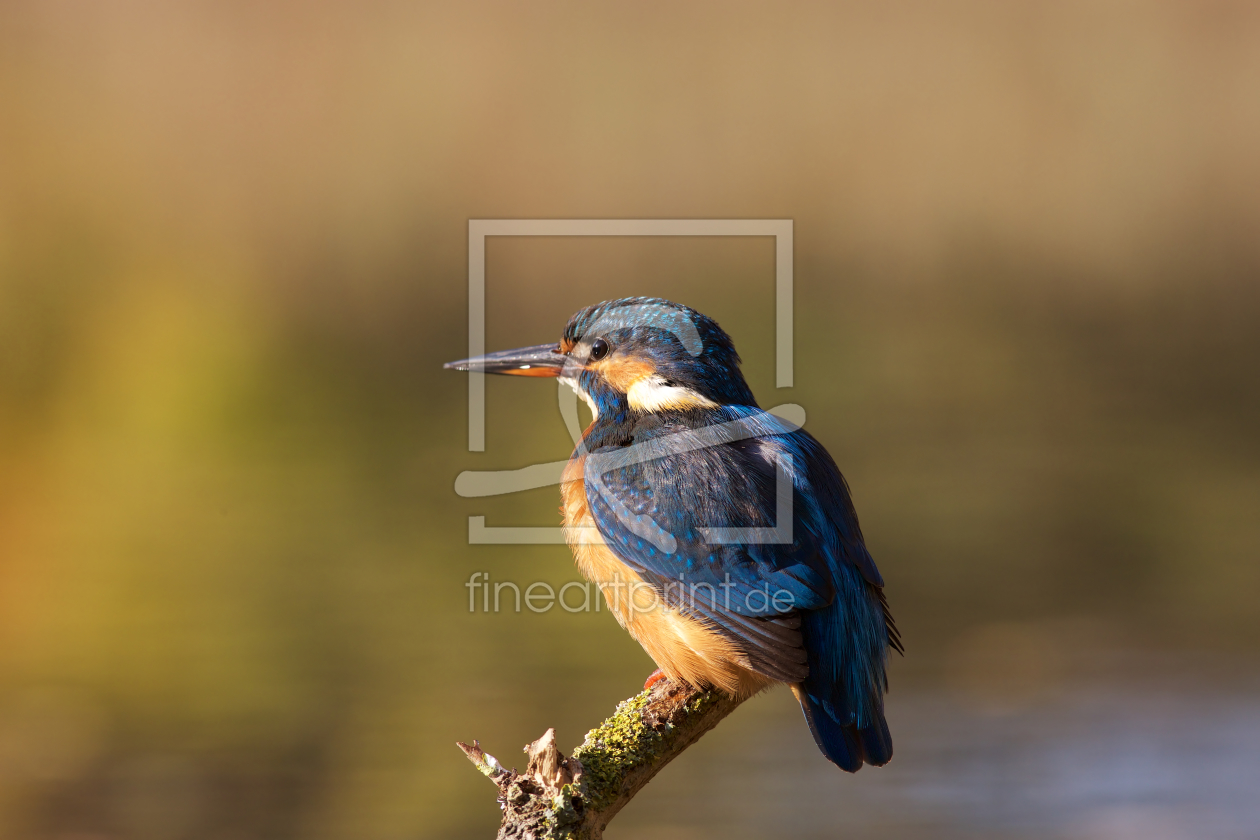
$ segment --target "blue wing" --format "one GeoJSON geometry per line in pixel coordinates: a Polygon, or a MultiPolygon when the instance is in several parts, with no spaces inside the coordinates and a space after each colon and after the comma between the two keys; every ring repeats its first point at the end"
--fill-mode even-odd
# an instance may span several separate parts
{"type": "Polygon", "coordinates": [[[655,586],[666,603],[716,627],[743,648],[758,671],[785,682],[803,679],[805,661],[800,616],[823,610],[837,601],[838,587],[853,588],[855,578],[878,588],[883,582],[864,546],[843,479],[824,449],[807,433],[755,408],[725,407],[714,424],[698,429],[649,417],[636,431],[630,446],[602,448],[586,455],[584,480],[590,511],[607,544],[629,567],[655,586]]]}

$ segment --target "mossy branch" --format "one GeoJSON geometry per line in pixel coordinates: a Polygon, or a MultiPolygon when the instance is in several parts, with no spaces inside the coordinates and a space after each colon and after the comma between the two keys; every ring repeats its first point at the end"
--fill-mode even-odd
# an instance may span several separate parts
{"type": "Polygon", "coordinates": [[[474,740],[473,745],[458,744],[475,766],[498,786],[503,817],[498,836],[501,840],[598,840],[611,820],[658,772],[743,702],[717,690],[700,690],[682,683],[662,679],[651,688],[619,704],[615,713],[589,734],[568,760],[556,750],[554,728],[524,749],[530,758],[525,773],[505,769],[474,740]]]}

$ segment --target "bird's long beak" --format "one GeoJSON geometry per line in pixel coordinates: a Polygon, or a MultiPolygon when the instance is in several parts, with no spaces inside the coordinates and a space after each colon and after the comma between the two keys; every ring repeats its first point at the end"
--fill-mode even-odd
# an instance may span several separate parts
{"type": "Polygon", "coordinates": [[[566,363],[570,361],[569,357],[560,353],[558,345],[553,343],[488,354],[473,358],[446,363],[443,368],[448,369],[501,374],[541,377],[558,377],[566,363]]]}

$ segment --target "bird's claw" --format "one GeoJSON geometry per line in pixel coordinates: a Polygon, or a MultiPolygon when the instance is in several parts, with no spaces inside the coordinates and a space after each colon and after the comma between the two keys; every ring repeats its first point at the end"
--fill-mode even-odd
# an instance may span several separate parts
{"type": "Polygon", "coordinates": [[[647,690],[651,689],[657,682],[667,679],[667,675],[662,670],[658,668],[648,677],[644,684],[644,689],[647,690]]]}

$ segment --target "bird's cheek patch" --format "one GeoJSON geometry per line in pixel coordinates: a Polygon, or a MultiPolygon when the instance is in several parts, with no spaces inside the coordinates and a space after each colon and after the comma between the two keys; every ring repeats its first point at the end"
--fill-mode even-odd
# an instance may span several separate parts
{"type": "Polygon", "coordinates": [[[716,407],[717,403],[689,388],[667,384],[661,377],[650,375],[635,381],[627,391],[627,402],[632,409],[648,412],[716,407]]]}
{"type": "Polygon", "coordinates": [[[627,393],[635,383],[655,374],[655,369],[653,365],[645,361],[629,359],[614,354],[606,359],[588,366],[600,374],[615,388],[623,393],[627,393]]]}

